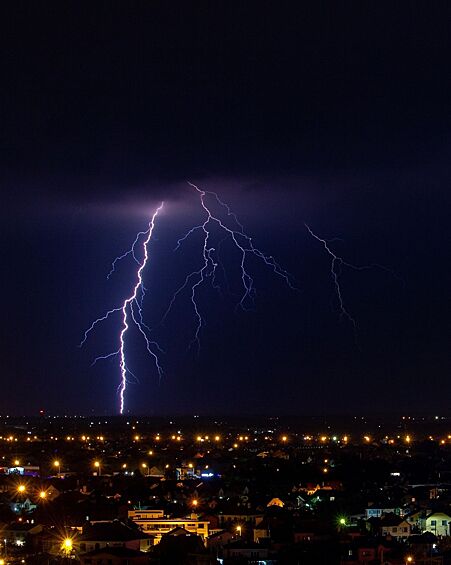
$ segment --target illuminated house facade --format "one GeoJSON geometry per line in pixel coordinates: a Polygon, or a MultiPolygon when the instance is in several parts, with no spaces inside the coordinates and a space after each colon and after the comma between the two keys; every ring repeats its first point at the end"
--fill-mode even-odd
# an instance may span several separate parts
{"type": "Polygon", "coordinates": [[[430,514],[425,518],[421,520],[422,531],[430,532],[439,537],[450,536],[450,531],[451,517],[447,514],[440,512],[435,512],[430,514]]]}
{"type": "Polygon", "coordinates": [[[209,534],[209,520],[199,520],[195,514],[188,518],[165,518],[163,510],[132,510],[128,512],[128,518],[141,528],[146,534],[154,536],[155,543],[159,543],[162,535],[168,533],[176,528],[182,528],[191,534],[195,534],[201,537],[205,541],[209,534]]]}

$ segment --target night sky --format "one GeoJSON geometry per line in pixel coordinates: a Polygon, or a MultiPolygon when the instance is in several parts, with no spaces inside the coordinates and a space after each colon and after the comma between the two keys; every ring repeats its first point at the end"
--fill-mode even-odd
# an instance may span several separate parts
{"type": "Polygon", "coordinates": [[[87,325],[126,296],[136,270],[131,262],[124,262],[113,279],[105,280],[112,260],[127,249],[160,201],[166,201],[150,250],[153,262],[145,272],[147,292],[144,311],[164,350],[162,384],[138,336],[129,336],[129,362],[140,383],[129,386],[127,409],[138,414],[352,414],[392,412],[449,413],[449,330],[451,162],[451,6],[444,2],[312,2],[308,3],[244,2],[15,2],[1,8],[0,156],[2,245],[1,414],[35,414],[43,407],[48,413],[109,414],[117,412],[118,360],[90,366],[93,357],[116,349],[118,326],[112,321],[98,328],[82,350],[77,346],[87,325]],[[257,261],[249,261],[258,293],[252,312],[234,311],[240,284],[235,254],[225,248],[223,259],[230,281],[222,297],[206,286],[198,295],[205,321],[200,356],[187,348],[195,325],[188,295],[180,299],[163,327],[158,324],[173,292],[202,260],[198,238],[187,243],[182,252],[173,252],[178,237],[204,217],[187,179],[217,193],[232,206],[256,244],[291,272],[299,292],[294,292],[257,261]],[[330,246],[348,262],[358,265],[378,263],[392,270],[343,271],[341,282],[345,305],[357,322],[357,330],[339,314],[327,253],[305,230],[304,221],[323,238],[338,238],[330,246]]]}

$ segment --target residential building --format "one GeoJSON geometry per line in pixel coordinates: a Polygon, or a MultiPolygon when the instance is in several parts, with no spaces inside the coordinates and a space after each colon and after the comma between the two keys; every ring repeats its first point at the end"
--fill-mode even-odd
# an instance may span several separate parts
{"type": "Polygon", "coordinates": [[[420,521],[421,527],[423,531],[430,532],[438,537],[450,536],[450,530],[451,518],[448,514],[441,512],[432,512],[420,521]]]}
{"type": "Polygon", "coordinates": [[[189,517],[181,518],[170,518],[164,517],[164,512],[161,510],[133,510],[128,512],[128,517],[146,533],[155,537],[155,543],[159,543],[162,535],[171,531],[177,528],[184,528],[188,533],[199,535],[205,541],[209,534],[209,520],[198,519],[197,515],[193,514],[189,517]]]}

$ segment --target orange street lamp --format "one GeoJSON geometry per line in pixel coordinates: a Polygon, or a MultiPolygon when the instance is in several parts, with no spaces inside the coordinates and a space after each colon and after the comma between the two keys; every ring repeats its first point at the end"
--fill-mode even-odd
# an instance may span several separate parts
{"type": "Polygon", "coordinates": [[[73,546],[73,542],[71,538],[68,537],[64,539],[62,543],[62,551],[67,555],[68,555],[72,552],[73,546]]]}

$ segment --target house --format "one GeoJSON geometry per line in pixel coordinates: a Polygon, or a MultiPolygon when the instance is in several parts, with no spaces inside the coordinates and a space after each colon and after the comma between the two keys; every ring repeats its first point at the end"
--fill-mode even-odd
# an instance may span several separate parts
{"type": "Polygon", "coordinates": [[[355,540],[344,549],[344,552],[339,565],[371,565],[378,563],[385,565],[405,565],[406,561],[404,558],[404,546],[393,540],[387,539],[382,542],[372,539],[361,539],[355,540]]]}
{"type": "Polygon", "coordinates": [[[159,543],[163,534],[165,534],[177,528],[183,528],[191,534],[195,534],[200,536],[204,540],[209,536],[209,520],[198,519],[196,515],[192,515],[184,518],[165,518],[162,510],[133,510],[128,512],[128,517],[139,527],[145,532],[155,537],[155,543],[159,543]]]}
{"type": "Polygon", "coordinates": [[[31,498],[24,498],[17,496],[11,501],[9,505],[12,511],[18,514],[27,513],[32,513],[38,506],[29,499],[31,498]]]}
{"type": "Polygon", "coordinates": [[[423,532],[430,532],[438,537],[449,536],[450,534],[450,528],[451,518],[448,514],[441,512],[432,512],[424,518],[420,520],[420,526],[423,532]]]}
{"type": "Polygon", "coordinates": [[[78,539],[78,545],[80,553],[89,552],[105,548],[125,548],[137,551],[147,551],[154,543],[154,538],[136,528],[132,528],[117,520],[110,522],[101,522],[91,523],[83,527],[82,533],[78,539]]]}
{"type": "Polygon", "coordinates": [[[390,536],[399,540],[408,538],[411,534],[411,526],[408,521],[393,514],[384,515],[380,523],[380,530],[382,536],[390,536]]]}
{"type": "Polygon", "coordinates": [[[232,541],[234,537],[234,534],[226,530],[222,530],[209,536],[207,540],[207,544],[208,548],[216,548],[221,547],[228,543],[232,541]]]}
{"type": "Polygon", "coordinates": [[[413,531],[415,529],[419,531],[421,528],[421,519],[425,517],[430,511],[429,512],[422,509],[420,510],[416,510],[409,513],[404,516],[407,522],[411,525],[413,531]]]}
{"type": "Polygon", "coordinates": [[[377,549],[377,545],[376,543],[363,540],[362,542],[354,543],[346,547],[339,565],[363,565],[369,563],[375,562],[378,554],[377,549]]]}
{"type": "Polygon", "coordinates": [[[410,548],[412,548],[412,552],[417,556],[423,555],[424,556],[429,556],[433,555],[437,547],[438,538],[433,534],[429,532],[426,532],[420,535],[418,534],[410,536],[408,543],[410,548]]]}
{"type": "Polygon", "coordinates": [[[125,547],[106,547],[104,548],[95,550],[85,553],[79,557],[81,565],[148,565],[149,561],[148,555],[140,551],[133,550],[125,547]]]}
{"type": "Polygon", "coordinates": [[[383,505],[374,505],[374,506],[370,504],[365,510],[365,519],[374,518],[379,518],[386,514],[393,514],[400,515],[400,509],[392,507],[387,507],[383,505]]]}
{"type": "Polygon", "coordinates": [[[243,508],[242,510],[237,508],[234,510],[226,510],[218,514],[219,524],[221,527],[228,526],[232,526],[235,524],[247,523],[252,525],[252,526],[259,522],[263,518],[263,514],[250,511],[243,508]]]}
{"type": "Polygon", "coordinates": [[[157,478],[162,478],[165,476],[164,473],[163,469],[160,468],[156,466],[152,466],[149,470],[149,471],[147,476],[157,478]]]}
{"type": "Polygon", "coordinates": [[[42,525],[33,523],[13,522],[2,529],[2,539],[4,543],[9,545],[11,544],[19,547],[25,544],[33,536],[42,532],[43,528],[42,525]]]}
{"type": "Polygon", "coordinates": [[[253,536],[254,542],[258,543],[260,539],[266,539],[270,538],[270,524],[268,519],[266,517],[262,520],[254,527],[253,532],[253,536]]]}
{"type": "Polygon", "coordinates": [[[281,507],[281,509],[285,505],[283,501],[279,498],[273,498],[268,502],[267,507],[276,506],[281,507]]]}
{"type": "Polygon", "coordinates": [[[175,564],[182,563],[189,563],[193,565],[212,565],[218,562],[205,548],[203,541],[200,536],[191,533],[178,527],[173,530],[163,535],[159,544],[152,548],[150,552],[151,558],[156,558],[159,563],[175,564]]]}
{"type": "Polygon", "coordinates": [[[257,562],[267,560],[269,552],[268,548],[257,543],[249,542],[242,540],[238,540],[227,544],[222,549],[222,557],[224,560],[229,559],[242,559],[253,560],[250,562],[257,562]]]}

